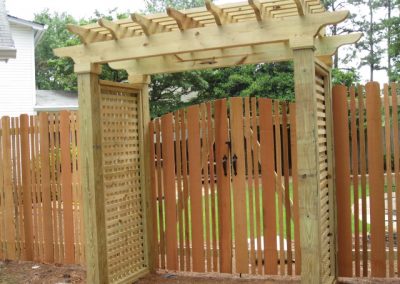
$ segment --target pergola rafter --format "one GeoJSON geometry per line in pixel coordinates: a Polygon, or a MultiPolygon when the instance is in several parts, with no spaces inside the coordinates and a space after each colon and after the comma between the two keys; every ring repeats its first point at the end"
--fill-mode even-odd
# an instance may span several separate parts
{"type": "MultiPolygon", "coordinates": [[[[150,205],[150,175],[149,164],[155,162],[149,158],[150,147],[149,120],[149,74],[176,72],[250,64],[293,60],[296,101],[297,145],[299,203],[301,259],[302,283],[334,283],[337,275],[335,260],[336,254],[336,243],[334,227],[335,214],[331,130],[332,126],[330,105],[331,83],[329,66],[332,56],[340,46],[357,42],[361,36],[360,32],[347,35],[329,36],[325,35],[325,27],[344,21],[350,15],[348,11],[327,12],[318,0],[249,0],[245,2],[218,6],[207,0],[204,7],[180,11],[168,7],[166,13],[152,15],[132,14],[130,18],[114,21],[102,19],[97,23],[84,26],[67,26],[69,30],[81,39],[82,45],[55,49],[55,54],[60,57],[69,57],[74,60],[78,81],[81,127],[82,154],[81,159],[85,174],[83,184],[87,246],[88,283],[109,283],[108,252],[104,244],[108,242],[104,216],[105,208],[104,193],[106,189],[99,174],[104,172],[101,130],[102,96],[106,100],[119,100],[119,90],[113,98],[107,94],[110,85],[118,89],[134,88],[138,93],[136,113],[140,124],[136,134],[140,137],[140,164],[134,165],[140,168],[141,186],[144,200],[143,207],[145,220],[153,220],[150,205]],[[131,87],[125,84],[107,83],[104,95],[100,87],[99,78],[101,64],[109,64],[111,68],[127,70],[131,87]],[[321,208],[327,209],[326,198],[330,199],[329,210],[321,215],[321,208]],[[320,162],[325,164],[321,174],[320,162]]],[[[155,257],[151,248],[158,241],[151,238],[152,224],[148,222],[144,233],[146,257],[143,269],[126,276],[125,280],[117,283],[130,283],[154,268],[155,257]]],[[[116,113],[128,106],[118,102],[111,107],[116,113]]]]}

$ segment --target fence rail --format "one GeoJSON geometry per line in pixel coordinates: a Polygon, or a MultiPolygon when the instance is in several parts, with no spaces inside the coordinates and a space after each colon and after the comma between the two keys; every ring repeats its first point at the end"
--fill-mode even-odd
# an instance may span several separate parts
{"type": "Polygon", "coordinates": [[[14,118],[2,117],[0,127],[0,259],[19,260],[30,260],[49,263],[84,263],[85,259],[83,244],[82,224],[81,193],[78,171],[78,121],[76,113],[65,112],[58,113],[42,113],[37,116],[22,115],[14,118]]]}

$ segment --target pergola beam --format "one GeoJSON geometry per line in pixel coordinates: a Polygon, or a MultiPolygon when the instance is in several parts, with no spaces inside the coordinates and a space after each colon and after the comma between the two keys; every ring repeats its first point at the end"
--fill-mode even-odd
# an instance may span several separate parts
{"type": "Polygon", "coordinates": [[[262,9],[262,4],[257,0],[248,0],[249,5],[253,8],[254,12],[255,15],[258,22],[262,22],[264,11],[262,9]]]}
{"type": "Polygon", "coordinates": [[[132,13],[131,16],[132,21],[140,25],[145,35],[148,36],[158,33],[161,33],[167,31],[166,27],[143,16],[137,13],[132,13]]]}
{"type": "Polygon", "coordinates": [[[232,17],[231,17],[226,13],[219,7],[212,2],[212,0],[205,0],[205,4],[208,11],[212,14],[215,19],[215,21],[218,26],[222,26],[224,24],[230,23],[233,21],[232,17]]]}
{"type": "Polygon", "coordinates": [[[127,29],[125,28],[121,28],[121,26],[115,23],[104,18],[103,18],[99,20],[98,23],[100,26],[105,28],[109,31],[113,38],[117,40],[123,38],[123,36],[126,32],[127,29]]]}
{"type": "MultiPolygon", "coordinates": [[[[182,55],[177,57],[171,55],[167,56],[117,62],[109,64],[111,68],[125,70],[132,74],[146,74],[173,73],[178,72],[235,66],[239,64],[253,64],[284,61],[288,61],[293,59],[293,51],[287,43],[274,43],[273,44],[263,45],[252,47],[245,47],[223,50],[208,51],[182,55]]],[[[340,46],[357,42],[361,37],[363,33],[356,33],[354,34],[319,38],[315,39],[315,53],[316,57],[323,58],[333,55],[340,46]]]]}
{"type": "Polygon", "coordinates": [[[84,45],[90,44],[95,42],[104,41],[110,38],[106,35],[103,35],[78,26],[72,24],[68,24],[66,27],[68,31],[78,36],[81,41],[84,45]]]}
{"type": "Polygon", "coordinates": [[[187,15],[173,8],[168,7],[166,11],[167,11],[168,16],[169,16],[175,20],[180,30],[183,31],[188,29],[201,27],[204,25],[200,23],[201,22],[195,20],[187,15]]]}
{"type": "Polygon", "coordinates": [[[347,18],[349,11],[341,11],[339,12],[327,12],[320,14],[309,14],[303,18],[299,16],[287,18],[284,24],[281,20],[268,19],[264,19],[261,23],[253,21],[248,21],[218,26],[209,26],[187,30],[183,35],[181,31],[173,31],[165,33],[154,34],[150,37],[142,36],[124,38],[118,41],[110,41],[94,43],[88,48],[84,45],[55,49],[55,54],[60,57],[72,57],[76,63],[86,62],[95,63],[106,63],[125,60],[192,52],[245,46],[281,42],[286,42],[295,37],[300,38],[315,37],[321,29],[327,25],[340,23],[347,18]]]}
{"type": "Polygon", "coordinates": [[[305,4],[303,0],[294,0],[294,1],[296,5],[297,11],[300,16],[304,16],[306,13],[306,9],[305,4]]]}

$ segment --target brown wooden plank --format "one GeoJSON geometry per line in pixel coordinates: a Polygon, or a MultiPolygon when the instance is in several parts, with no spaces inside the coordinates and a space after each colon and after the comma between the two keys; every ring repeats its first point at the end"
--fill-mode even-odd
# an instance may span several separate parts
{"type": "Polygon", "coordinates": [[[161,128],[160,119],[155,119],[156,141],[156,146],[157,168],[157,173],[158,205],[158,224],[159,228],[158,230],[160,238],[160,257],[161,269],[165,269],[165,242],[164,219],[164,202],[162,174],[162,163],[161,140],[161,128]]]}
{"type": "Polygon", "coordinates": [[[80,198],[80,190],[78,181],[77,162],[77,143],[76,145],[77,139],[76,134],[78,130],[76,127],[76,116],[74,112],[70,112],[70,124],[71,146],[71,164],[72,162],[71,171],[72,178],[73,198],[73,210],[74,234],[75,260],[75,263],[80,263],[81,248],[80,247],[80,232],[79,228],[80,224],[80,219],[78,207],[79,202],[80,198]]]}
{"type": "Polygon", "coordinates": [[[62,190],[63,206],[64,240],[64,244],[65,250],[64,259],[65,263],[70,264],[75,263],[74,238],[73,206],[72,177],[71,168],[71,164],[70,121],[70,113],[66,111],[62,111],[60,114],[60,131],[61,163],[62,170],[61,173],[62,190]]]}
{"type": "Polygon", "coordinates": [[[351,86],[350,91],[350,96],[351,126],[351,153],[352,165],[353,185],[354,215],[354,242],[355,258],[354,256],[355,264],[355,274],[357,277],[361,277],[360,270],[360,249],[359,226],[360,222],[359,221],[359,191],[358,176],[359,172],[358,167],[359,162],[358,159],[358,150],[357,127],[357,117],[356,108],[357,110],[355,95],[355,88],[351,86]]]}
{"type": "Polygon", "coordinates": [[[18,244],[17,251],[19,260],[26,260],[25,239],[24,229],[23,206],[23,194],[22,190],[21,157],[21,151],[20,147],[21,143],[20,138],[20,122],[19,117],[15,117],[13,122],[14,132],[14,144],[15,142],[14,151],[14,165],[13,165],[16,177],[14,181],[15,187],[15,191],[14,195],[17,212],[16,219],[17,219],[16,228],[16,233],[18,236],[18,244]]]}
{"type": "Polygon", "coordinates": [[[12,189],[11,187],[13,197],[14,209],[14,213],[15,235],[15,251],[16,257],[15,255],[15,260],[20,260],[21,258],[20,254],[21,234],[20,229],[19,208],[18,204],[19,200],[18,194],[19,190],[18,185],[18,164],[17,157],[16,152],[17,154],[16,135],[17,137],[16,130],[17,130],[16,117],[10,117],[11,126],[10,130],[11,138],[11,161],[12,183],[12,189]]]}
{"type": "Polygon", "coordinates": [[[159,249],[158,234],[157,209],[157,184],[156,175],[157,169],[156,165],[155,146],[155,128],[154,121],[150,121],[149,124],[150,146],[151,172],[150,170],[151,178],[152,204],[151,204],[153,212],[154,219],[153,223],[153,232],[154,252],[154,262],[155,268],[159,268],[160,263],[159,258],[160,253],[159,249]]]}
{"type": "Polygon", "coordinates": [[[31,188],[32,196],[33,218],[33,223],[34,245],[34,260],[38,262],[39,256],[38,232],[38,214],[36,194],[36,175],[37,171],[36,162],[35,131],[35,125],[36,121],[34,117],[30,115],[30,130],[29,128],[30,135],[30,139],[31,161],[31,188]]]}
{"type": "Polygon", "coordinates": [[[178,270],[177,239],[177,221],[176,198],[175,175],[174,139],[173,115],[172,113],[162,116],[161,120],[163,163],[163,179],[165,199],[165,211],[166,233],[166,253],[167,263],[166,268],[170,270],[178,270]]]}
{"type": "Polygon", "coordinates": [[[256,240],[257,248],[256,252],[257,268],[257,274],[262,274],[263,270],[262,263],[262,244],[261,240],[262,232],[260,200],[260,175],[259,177],[260,170],[259,166],[260,156],[259,150],[260,150],[258,135],[258,124],[257,117],[258,119],[257,106],[257,99],[252,97],[251,102],[251,134],[253,158],[253,163],[252,165],[254,173],[254,183],[255,205],[255,218],[256,240]]]}
{"type": "Polygon", "coordinates": [[[185,116],[185,110],[180,110],[179,112],[181,124],[181,128],[182,152],[181,151],[182,159],[182,171],[183,189],[184,209],[185,231],[185,247],[186,251],[185,255],[186,261],[186,271],[191,271],[191,254],[190,247],[191,249],[190,241],[190,237],[189,214],[190,216],[189,207],[189,193],[188,170],[187,147],[187,130],[185,116]]]}
{"type": "Polygon", "coordinates": [[[264,244],[264,273],[268,275],[274,275],[278,274],[278,266],[277,237],[275,191],[276,184],[275,177],[275,168],[274,155],[275,153],[273,127],[272,110],[272,101],[269,99],[259,99],[260,135],[260,149],[261,163],[262,185],[263,220],[264,244]]]}
{"type": "Polygon", "coordinates": [[[230,182],[231,168],[229,156],[229,146],[225,143],[229,141],[228,132],[227,103],[225,99],[215,101],[215,127],[216,167],[217,182],[218,202],[219,226],[219,245],[220,267],[220,272],[225,273],[232,273],[232,230],[231,207],[231,193],[230,182]],[[226,161],[226,173],[224,170],[223,161],[226,161]]]}
{"type": "MultiPolygon", "coordinates": [[[[399,139],[393,139],[393,150],[394,160],[395,184],[396,188],[395,192],[396,198],[396,228],[400,228],[400,170],[400,166],[399,139]]],[[[398,85],[395,83],[391,83],[392,105],[392,119],[393,137],[399,137],[398,106],[397,96],[398,90],[398,85]]],[[[400,260],[400,242],[397,240],[397,260],[400,260]]],[[[397,261],[397,272],[400,272],[400,261],[397,261]]]]}
{"type": "Polygon", "coordinates": [[[211,230],[210,223],[210,195],[209,180],[208,157],[208,137],[207,110],[205,104],[200,104],[201,120],[201,132],[202,140],[201,147],[202,145],[201,152],[201,156],[203,179],[203,189],[205,216],[205,233],[206,239],[205,237],[206,253],[206,263],[207,271],[210,272],[211,270],[211,250],[210,243],[211,245],[210,238],[211,230]]]}
{"type": "MultiPolygon", "coordinates": [[[[392,155],[391,146],[391,125],[390,118],[391,120],[390,110],[389,89],[389,85],[385,83],[384,88],[384,98],[385,120],[385,136],[386,172],[387,195],[388,229],[388,234],[389,256],[388,254],[389,277],[394,277],[394,250],[393,227],[393,200],[392,187],[393,183],[392,178],[392,163],[391,159],[392,155]]],[[[358,178],[354,179],[358,181],[358,178]]]]}
{"type": "Polygon", "coordinates": [[[368,158],[370,201],[370,209],[371,223],[370,227],[371,237],[371,273],[372,277],[385,277],[386,273],[385,237],[384,182],[382,138],[381,104],[379,84],[375,82],[371,82],[366,85],[367,130],[368,152],[368,158]]]}
{"type": "Polygon", "coordinates": [[[344,86],[335,86],[333,89],[333,111],[335,151],[335,161],[336,165],[341,165],[336,167],[336,192],[337,204],[340,204],[340,210],[337,211],[337,227],[338,249],[338,266],[339,276],[346,277],[352,277],[352,244],[351,221],[350,176],[350,152],[349,137],[348,120],[347,97],[347,88],[344,86]]]}
{"type": "Polygon", "coordinates": [[[246,201],[245,159],[243,124],[243,99],[239,97],[230,99],[230,121],[232,153],[231,152],[232,165],[233,169],[232,176],[233,206],[234,216],[235,252],[236,268],[236,273],[248,273],[249,269],[249,262],[247,238],[247,214],[246,201]],[[237,161],[236,172],[235,169],[235,155],[237,161]]]}
{"type": "Polygon", "coordinates": [[[364,277],[368,276],[368,246],[367,223],[367,205],[366,200],[367,196],[366,189],[366,164],[365,127],[365,115],[364,98],[363,87],[360,85],[358,88],[358,95],[359,117],[359,123],[360,157],[360,164],[361,184],[362,214],[362,261],[363,275],[364,277]]]}
{"type": "Polygon", "coordinates": [[[174,116],[175,140],[176,170],[176,176],[178,204],[177,203],[178,209],[177,214],[178,212],[179,234],[179,270],[184,271],[185,260],[184,259],[184,211],[183,213],[184,202],[182,188],[182,171],[181,148],[181,132],[179,111],[175,111],[174,116]]]}
{"type": "Polygon", "coordinates": [[[40,150],[41,172],[42,201],[43,207],[43,213],[45,217],[43,219],[43,223],[44,257],[43,261],[47,263],[52,263],[54,259],[53,233],[51,205],[50,182],[49,154],[48,117],[48,113],[42,113],[39,115],[40,123],[40,150]]]}
{"type": "Polygon", "coordinates": [[[13,186],[12,179],[12,163],[11,142],[10,117],[2,117],[1,121],[2,123],[3,166],[4,199],[5,207],[4,215],[5,229],[5,238],[4,238],[6,247],[5,258],[11,260],[16,260],[16,237],[15,218],[14,214],[15,210],[14,205],[13,186]]]}
{"type": "Polygon", "coordinates": [[[200,110],[198,105],[192,106],[187,109],[187,117],[188,131],[188,141],[189,165],[189,186],[190,194],[191,216],[191,220],[192,228],[191,226],[192,238],[192,268],[194,272],[205,272],[205,266],[204,244],[203,223],[202,187],[201,176],[201,156],[200,133],[200,127],[199,118],[200,110]]]}
{"type": "Polygon", "coordinates": [[[281,136],[281,127],[280,118],[279,101],[274,101],[274,118],[275,140],[276,174],[276,191],[278,199],[278,204],[279,244],[280,244],[279,255],[280,261],[279,266],[280,274],[285,276],[285,262],[284,239],[284,207],[284,194],[282,188],[282,159],[281,136]]]}
{"type": "MultiPolygon", "coordinates": [[[[0,135],[0,260],[5,260],[5,254],[6,256],[4,245],[5,247],[5,225],[4,214],[5,210],[4,189],[3,167],[4,162],[3,157],[3,151],[2,140],[3,132],[1,132],[0,135]]],[[[0,130],[2,130],[2,124],[0,119],[0,130]]]]}
{"type": "MultiPolygon", "coordinates": [[[[60,261],[63,262],[64,260],[63,256],[64,254],[64,246],[63,244],[64,240],[64,236],[62,228],[63,221],[62,198],[61,174],[61,155],[57,153],[55,161],[55,165],[56,167],[55,172],[56,184],[55,193],[58,197],[55,203],[56,209],[56,216],[53,217],[58,219],[57,220],[58,229],[57,233],[57,237],[59,248],[60,261]]],[[[61,149],[60,132],[60,114],[56,112],[55,117],[55,126],[54,130],[55,134],[55,152],[60,153],[61,149]]],[[[83,202],[82,205],[83,207],[83,202]]]]}
{"type": "Polygon", "coordinates": [[[21,130],[21,148],[22,170],[23,199],[24,213],[24,224],[25,242],[26,260],[33,261],[34,252],[33,247],[33,219],[32,206],[31,183],[30,151],[29,130],[29,119],[28,115],[23,114],[20,118],[21,130]]]}
{"type": "MultiPolygon", "coordinates": [[[[56,168],[55,167],[55,157],[60,153],[56,151],[54,144],[55,136],[55,132],[54,128],[56,114],[49,114],[49,134],[50,139],[49,140],[50,148],[49,152],[50,156],[50,161],[49,159],[50,164],[51,192],[52,196],[57,196],[57,183],[55,175],[56,168]]],[[[57,214],[57,208],[58,198],[52,198],[52,203],[53,225],[54,249],[54,257],[56,262],[61,262],[61,258],[59,253],[59,249],[60,243],[58,237],[58,232],[60,229],[58,225],[58,219],[56,218],[57,214]]]]}
{"type": "Polygon", "coordinates": [[[250,234],[249,233],[250,247],[249,257],[250,263],[250,270],[252,274],[255,274],[256,263],[255,244],[255,238],[254,234],[255,230],[254,201],[254,195],[256,194],[254,190],[254,178],[253,174],[252,153],[251,135],[250,120],[250,102],[248,97],[244,99],[244,126],[245,148],[245,154],[247,169],[246,175],[247,177],[247,189],[248,197],[249,217],[248,215],[250,234]]]}
{"type": "Polygon", "coordinates": [[[300,231],[299,208],[299,201],[298,182],[297,159],[297,148],[296,125],[296,104],[292,102],[289,106],[290,118],[291,157],[292,165],[292,178],[293,200],[293,216],[294,230],[295,264],[295,274],[300,276],[301,272],[301,259],[300,236],[300,231]]]}
{"type": "Polygon", "coordinates": [[[217,203],[216,197],[215,174],[214,143],[215,139],[214,134],[212,111],[212,106],[210,102],[206,103],[208,122],[207,120],[208,140],[208,148],[209,154],[208,159],[210,182],[211,214],[212,245],[213,253],[212,257],[213,261],[212,271],[214,272],[218,271],[218,258],[217,235],[217,208],[216,201],[217,203]]]}
{"type": "Polygon", "coordinates": [[[292,256],[292,246],[291,223],[292,214],[291,209],[290,184],[289,159],[289,150],[288,125],[288,114],[287,116],[288,106],[284,101],[281,105],[282,109],[282,136],[283,158],[283,169],[285,190],[284,201],[285,205],[286,221],[286,235],[287,257],[287,274],[292,276],[292,267],[293,263],[292,256]]]}

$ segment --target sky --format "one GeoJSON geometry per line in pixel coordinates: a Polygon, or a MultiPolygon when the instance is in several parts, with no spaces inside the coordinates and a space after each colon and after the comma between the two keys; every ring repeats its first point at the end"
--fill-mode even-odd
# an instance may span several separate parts
{"type": "MultiPolygon", "coordinates": [[[[107,14],[108,11],[117,8],[121,12],[137,12],[143,10],[145,6],[143,0],[66,0],[6,0],[6,6],[9,14],[27,20],[33,20],[35,13],[39,13],[45,9],[48,9],[53,12],[66,12],[74,17],[78,19],[83,18],[88,18],[94,16],[94,11],[97,9],[100,13],[107,14]]],[[[386,71],[377,71],[374,79],[382,83],[387,83],[386,71]]],[[[369,77],[369,72],[368,67],[363,67],[360,71],[361,78],[363,82],[368,81],[369,77]]],[[[216,4],[242,2],[245,0],[214,0],[216,4]]]]}

